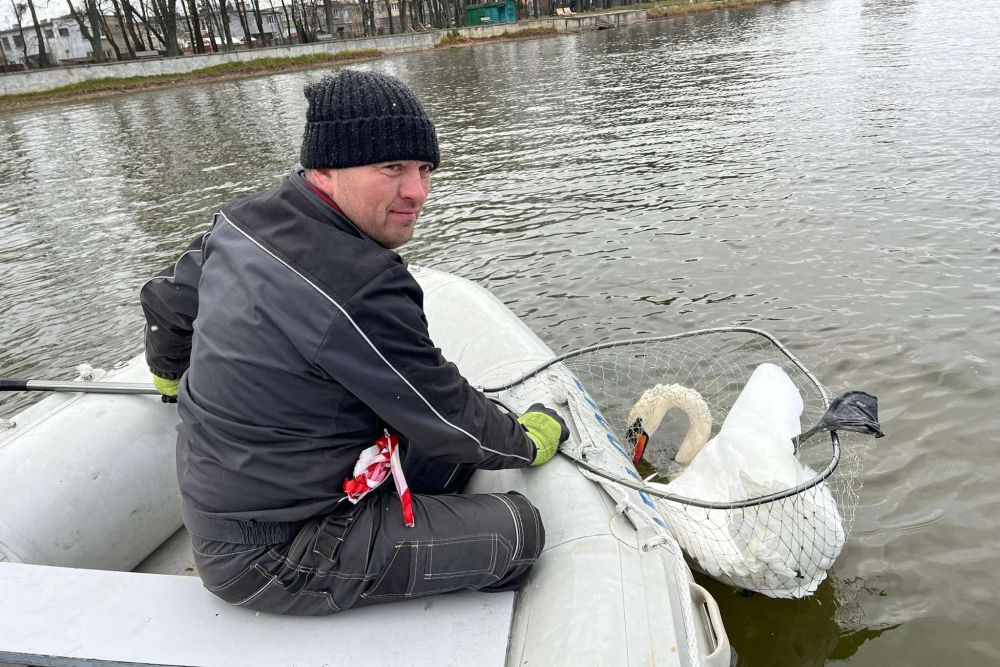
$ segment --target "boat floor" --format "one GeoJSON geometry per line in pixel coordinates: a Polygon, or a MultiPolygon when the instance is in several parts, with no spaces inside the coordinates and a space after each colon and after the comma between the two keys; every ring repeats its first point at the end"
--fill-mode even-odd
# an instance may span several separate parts
{"type": "Polygon", "coordinates": [[[186,528],[182,527],[166,540],[162,545],[135,568],[135,572],[189,576],[196,576],[197,572],[193,560],[189,535],[186,528]]]}
{"type": "Polygon", "coordinates": [[[195,575],[187,533],[181,528],[132,573],[3,563],[0,567],[0,586],[6,602],[0,606],[0,664],[57,666],[106,665],[240,666],[380,664],[504,666],[513,615],[514,592],[494,594],[463,592],[369,607],[327,617],[282,617],[230,606],[207,592],[195,575]]]}

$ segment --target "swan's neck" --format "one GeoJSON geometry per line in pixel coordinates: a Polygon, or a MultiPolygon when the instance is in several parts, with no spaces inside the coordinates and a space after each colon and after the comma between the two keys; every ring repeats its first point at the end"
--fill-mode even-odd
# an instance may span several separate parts
{"type": "Polygon", "coordinates": [[[681,464],[688,464],[701,450],[708,442],[711,430],[711,416],[707,405],[702,400],[696,412],[686,411],[689,422],[688,431],[675,456],[675,461],[681,464]],[[703,406],[704,412],[699,408],[703,406]]]}
{"type": "Polygon", "coordinates": [[[633,414],[642,419],[644,429],[650,437],[660,425],[665,414],[671,409],[678,408],[684,411],[688,418],[688,430],[674,459],[679,463],[688,464],[708,441],[712,422],[709,407],[700,393],[693,389],[675,384],[671,385],[658,385],[645,393],[633,409],[633,414]]]}

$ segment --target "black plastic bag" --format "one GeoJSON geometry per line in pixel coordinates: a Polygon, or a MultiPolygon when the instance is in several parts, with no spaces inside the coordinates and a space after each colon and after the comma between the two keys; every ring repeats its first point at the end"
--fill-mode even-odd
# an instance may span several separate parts
{"type": "Polygon", "coordinates": [[[820,431],[849,431],[867,434],[880,438],[884,436],[878,421],[878,401],[877,397],[862,391],[849,391],[833,399],[827,411],[815,426],[793,439],[796,450],[805,441],[820,431]]]}

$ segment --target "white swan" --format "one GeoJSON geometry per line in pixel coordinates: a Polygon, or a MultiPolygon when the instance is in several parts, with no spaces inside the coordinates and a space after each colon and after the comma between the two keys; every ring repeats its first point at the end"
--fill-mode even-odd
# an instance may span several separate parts
{"type": "MultiPolygon", "coordinates": [[[[815,472],[800,462],[794,453],[791,439],[800,432],[799,418],[803,408],[802,398],[791,379],[777,365],[763,364],[756,369],[729,412],[717,436],[708,441],[711,425],[707,404],[694,390],[676,385],[659,385],[645,392],[628,416],[629,438],[652,435],[669,409],[676,406],[688,413],[689,429],[675,459],[691,461],[681,474],[667,485],[649,483],[662,491],[707,502],[733,502],[788,490],[815,477],[815,472]]],[[[730,584],[776,597],[801,597],[813,593],[842,549],[846,536],[837,506],[825,482],[793,496],[758,506],[734,509],[705,509],[660,499],[659,505],[674,535],[690,557],[709,574],[730,584]]]]}

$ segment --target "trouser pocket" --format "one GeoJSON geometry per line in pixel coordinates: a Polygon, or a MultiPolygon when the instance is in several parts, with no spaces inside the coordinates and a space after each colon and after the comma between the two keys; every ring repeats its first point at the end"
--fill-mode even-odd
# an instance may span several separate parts
{"type": "Polygon", "coordinates": [[[277,579],[258,563],[254,563],[245,570],[230,580],[218,586],[206,586],[211,592],[226,602],[235,605],[244,605],[259,597],[277,579]]]}
{"type": "Polygon", "coordinates": [[[397,546],[383,572],[363,597],[372,600],[412,597],[465,589],[477,589],[493,585],[499,581],[510,567],[512,552],[509,542],[496,533],[402,543],[397,546]]]}

